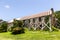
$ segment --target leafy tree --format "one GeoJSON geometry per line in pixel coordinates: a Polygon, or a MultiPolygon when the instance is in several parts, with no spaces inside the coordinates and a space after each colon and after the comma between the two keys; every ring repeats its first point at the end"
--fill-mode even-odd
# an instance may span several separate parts
{"type": "Polygon", "coordinates": [[[55,14],[56,21],[56,25],[55,26],[60,29],[60,11],[56,11],[55,14]]]}
{"type": "Polygon", "coordinates": [[[14,19],[13,23],[12,34],[15,34],[24,33],[23,22],[20,20],[18,20],[14,19]]]}
{"type": "Polygon", "coordinates": [[[59,19],[57,20],[60,20],[60,11],[56,11],[55,13],[55,17],[59,19]]]}
{"type": "Polygon", "coordinates": [[[14,19],[13,26],[15,27],[19,26],[17,27],[22,27],[23,23],[23,21],[14,19]]]}
{"type": "Polygon", "coordinates": [[[8,26],[6,21],[3,21],[0,26],[0,30],[3,32],[6,32],[7,30],[7,28],[8,26]]]}

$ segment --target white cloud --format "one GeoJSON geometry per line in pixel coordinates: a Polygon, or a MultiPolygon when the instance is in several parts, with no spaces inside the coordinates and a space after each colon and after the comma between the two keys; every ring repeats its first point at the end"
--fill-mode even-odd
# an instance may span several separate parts
{"type": "Polygon", "coordinates": [[[10,8],[10,5],[5,5],[4,7],[6,8],[10,8]]]}

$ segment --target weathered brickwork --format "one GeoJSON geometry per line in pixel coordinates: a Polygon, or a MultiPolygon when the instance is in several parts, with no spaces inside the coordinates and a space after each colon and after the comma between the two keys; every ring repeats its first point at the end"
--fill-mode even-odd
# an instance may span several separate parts
{"type": "Polygon", "coordinates": [[[24,26],[28,27],[30,29],[32,27],[33,27],[35,31],[38,27],[39,28],[42,30],[47,26],[50,30],[51,32],[52,30],[51,29],[52,23],[52,19],[53,9],[50,10],[46,12],[40,13],[35,15],[27,16],[20,19],[24,21],[24,26]],[[47,23],[45,23],[45,20],[46,16],[49,16],[48,22],[47,23]],[[49,22],[50,27],[49,28],[47,24],[49,22]]]}
{"type": "Polygon", "coordinates": [[[50,29],[50,31],[52,31],[51,27],[52,27],[53,24],[54,26],[54,18],[53,14],[54,12],[52,7],[51,10],[37,14],[33,15],[20,18],[20,20],[22,20],[24,24],[23,25],[23,26],[28,28],[30,30],[32,27],[34,30],[38,30],[36,29],[38,28],[42,30],[44,30],[45,27],[46,29],[46,27],[50,29]],[[47,23],[45,19],[49,20],[47,21],[47,23]],[[48,19],[46,17],[47,15],[48,19]],[[48,26],[48,24],[49,24],[49,25],[48,26]]]}

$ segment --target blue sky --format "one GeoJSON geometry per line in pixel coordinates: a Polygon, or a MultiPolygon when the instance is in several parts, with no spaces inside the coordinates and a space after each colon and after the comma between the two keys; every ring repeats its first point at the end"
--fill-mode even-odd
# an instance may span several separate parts
{"type": "Polygon", "coordinates": [[[50,8],[54,8],[55,11],[60,10],[60,0],[0,0],[0,19],[6,20],[10,20],[14,18],[20,18],[18,17],[22,18],[21,17],[34,14],[45,11],[50,10],[50,8]]]}

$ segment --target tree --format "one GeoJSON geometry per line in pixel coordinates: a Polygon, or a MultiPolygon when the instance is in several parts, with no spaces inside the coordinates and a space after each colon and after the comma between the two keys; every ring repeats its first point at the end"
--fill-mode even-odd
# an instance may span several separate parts
{"type": "Polygon", "coordinates": [[[55,13],[55,17],[59,19],[57,20],[60,20],[60,11],[56,11],[55,13]]]}
{"type": "Polygon", "coordinates": [[[0,30],[3,32],[7,32],[7,28],[8,26],[6,21],[3,21],[0,26],[0,30]]]}
{"type": "Polygon", "coordinates": [[[55,14],[56,21],[56,25],[55,26],[60,29],[60,11],[56,11],[55,14]]]}
{"type": "Polygon", "coordinates": [[[14,19],[13,24],[12,30],[12,34],[15,34],[24,33],[23,22],[20,20],[18,20],[14,19]]]}
{"type": "Polygon", "coordinates": [[[14,19],[13,24],[14,28],[15,27],[19,26],[17,27],[23,27],[23,21],[14,19]]]}

